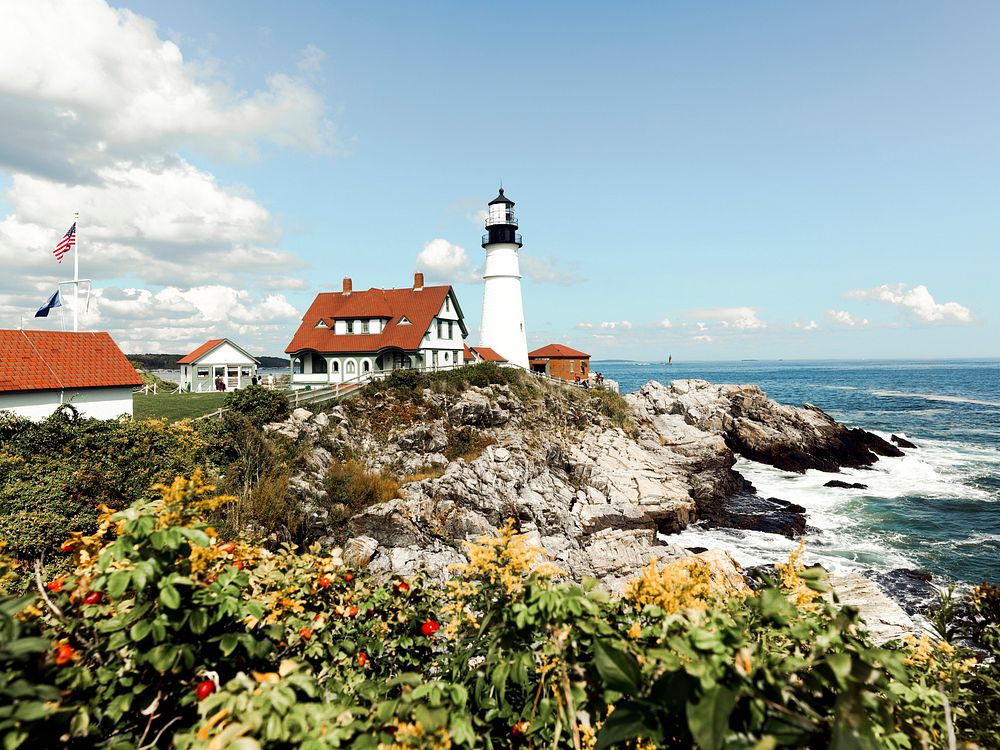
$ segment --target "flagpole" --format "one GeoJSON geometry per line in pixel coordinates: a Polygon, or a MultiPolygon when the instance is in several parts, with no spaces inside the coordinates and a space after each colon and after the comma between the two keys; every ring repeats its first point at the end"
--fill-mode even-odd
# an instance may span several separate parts
{"type": "Polygon", "coordinates": [[[78,333],[78,307],[79,277],[79,255],[80,251],[79,228],[79,212],[76,212],[74,224],[76,225],[74,261],[74,294],[73,317],[73,331],[78,333]]]}

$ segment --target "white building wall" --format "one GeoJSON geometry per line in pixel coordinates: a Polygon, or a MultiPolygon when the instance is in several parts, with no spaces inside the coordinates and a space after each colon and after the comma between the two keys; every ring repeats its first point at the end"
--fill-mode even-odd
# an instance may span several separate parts
{"type": "Polygon", "coordinates": [[[200,358],[195,364],[206,365],[222,364],[233,365],[247,365],[254,364],[254,360],[241,352],[227,342],[220,345],[200,358]]]}
{"type": "Polygon", "coordinates": [[[486,246],[487,255],[484,276],[484,297],[480,340],[482,345],[491,348],[511,363],[524,368],[528,368],[528,357],[519,272],[518,245],[510,243],[499,243],[486,246]]]}
{"type": "Polygon", "coordinates": [[[131,386],[122,387],[92,388],[62,391],[56,390],[7,392],[0,394],[0,411],[9,411],[36,421],[44,419],[51,415],[61,403],[71,403],[85,416],[100,419],[113,419],[124,414],[133,416],[133,394],[131,386]]]}

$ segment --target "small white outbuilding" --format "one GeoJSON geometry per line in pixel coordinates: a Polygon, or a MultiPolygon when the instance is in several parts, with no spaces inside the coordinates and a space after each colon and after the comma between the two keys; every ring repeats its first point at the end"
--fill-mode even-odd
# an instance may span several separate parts
{"type": "Polygon", "coordinates": [[[260,362],[244,349],[227,338],[208,340],[178,361],[181,371],[181,389],[193,392],[204,392],[216,390],[220,378],[226,390],[232,390],[251,385],[252,379],[256,374],[260,362]]]}
{"type": "Polygon", "coordinates": [[[61,404],[72,404],[83,416],[104,419],[133,414],[133,388],[142,384],[142,379],[107,332],[75,332],[32,330],[0,330],[0,411],[7,411],[34,420],[40,420],[50,416],[61,404]]]}

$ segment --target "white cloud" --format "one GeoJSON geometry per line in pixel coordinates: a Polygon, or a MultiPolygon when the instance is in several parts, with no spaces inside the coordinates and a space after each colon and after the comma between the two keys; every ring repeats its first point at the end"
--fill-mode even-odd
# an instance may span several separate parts
{"type": "Polygon", "coordinates": [[[597,328],[607,330],[614,330],[618,329],[623,330],[629,330],[634,326],[631,322],[627,320],[621,321],[604,321],[597,323],[584,322],[578,323],[576,327],[580,329],[592,329],[597,328]]]}
{"type": "Polygon", "coordinates": [[[926,322],[937,322],[970,323],[974,320],[971,311],[966,307],[956,302],[936,303],[926,286],[921,284],[907,290],[904,284],[891,285],[884,284],[873,289],[849,291],[846,296],[850,298],[862,298],[873,299],[902,307],[908,310],[920,320],[926,322]]]}
{"type": "Polygon", "coordinates": [[[665,329],[674,327],[669,318],[664,318],[658,322],[657,325],[659,328],[663,328],[665,329]]]}
{"type": "Polygon", "coordinates": [[[474,268],[465,249],[442,238],[436,238],[425,244],[417,258],[416,264],[417,270],[425,273],[429,282],[456,284],[460,283],[476,283],[482,281],[482,274],[481,270],[474,268]]]}
{"type": "Polygon", "coordinates": [[[707,335],[701,334],[703,335],[694,335],[691,340],[695,342],[704,343],[711,343],[715,341],[714,337],[707,335]]]}
{"type": "Polygon", "coordinates": [[[5,4],[0,43],[0,164],[16,171],[76,181],[92,179],[95,167],[122,159],[135,159],[172,150],[181,144],[207,148],[232,158],[254,155],[258,141],[317,152],[331,151],[334,140],[322,96],[303,80],[279,72],[267,77],[265,88],[251,93],[234,91],[219,81],[203,78],[204,69],[186,62],[176,43],[159,38],[155,23],[126,9],[111,8],[102,0],[79,0],[69,3],[51,0],[5,4]]]}
{"type": "Polygon", "coordinates": [[[806,323],[803,323],[799,321],[794,321],[792,325],[795,329],[806,331],[812,331],[817,329],[818,325],[815,320],[811,320],[806,323]]]}
{"type": "Polygon", "coordinates": [[[745,330],[761,329],[766,328],[766,323],[757,317],[757,311],[750,307],[731,307],[727,308],[712,308],[689,311],[686,315],[691,318],[708,320],[717,322],[724,327],[745,330]]]}
{"type": "Polygon", "coordinates": [[[853,316],[849,312],[840,310],[831,310],[827,310],[827,316],[836,323],[849,327],[859,327],[868,326],[869,320],[853,316]]]}
{"type": "Polygon", "coordinates": [[[299,69],[306,73],[315,73],[320,71],[323,63],[326,58],[326,53],[320,48],[313,44],[309,44],[300,52],[297,64],[299,69]]]}

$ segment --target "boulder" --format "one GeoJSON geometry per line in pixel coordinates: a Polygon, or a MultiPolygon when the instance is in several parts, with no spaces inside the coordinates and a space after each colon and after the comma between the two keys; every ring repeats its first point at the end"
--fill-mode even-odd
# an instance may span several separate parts
{"type": "Polygon", "coordinates": [[[862,575],[841,573],[830,575],[830,583],[841,604],[857,607],[874,642],[880,644],[893,640],[898,640],[911,633],[915,633],[918,629],[908,614],[894,601],[881,590],[877,584],[862,575]]]}
{"type": "Polygon", "coordinates": [[[890,435],[890,440],[898,446],[902,448],[913,449],[919,447],[913,443],[905,438],[895,434],[890,435]]]}
{"type": "Polygon", "coordinates": [[[861,483],[848,483],[841,480],[829,480],[822,486],[830,488],[857,489],[862,489],[860,490],[868,489],[868,485],[861,483]]]}

